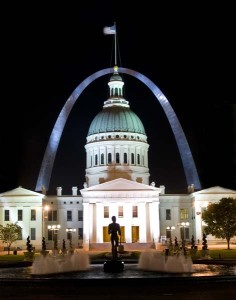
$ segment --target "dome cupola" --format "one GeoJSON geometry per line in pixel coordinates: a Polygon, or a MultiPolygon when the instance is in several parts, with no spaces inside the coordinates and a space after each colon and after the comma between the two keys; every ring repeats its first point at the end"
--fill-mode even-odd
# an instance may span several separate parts
{"type": "Polygon", "coordinates": [[[96,115],[89,128],[87,138],[87,143],[85,147],[87,155],[86,182],[89,187],[100,183],[118,178],[123,178],[137,181],[142,183],[149,184],[148,154],[147,154],[149,146],[147,142],[147,138],[144,127],[140,119],[130,108],[129,102],[123,97],[123,89],[124,83],[118,71],[118,67],[114,66],[114,71],[108,83],[109,89],[109,97],[104,103],[103,110],[96,115]]]}

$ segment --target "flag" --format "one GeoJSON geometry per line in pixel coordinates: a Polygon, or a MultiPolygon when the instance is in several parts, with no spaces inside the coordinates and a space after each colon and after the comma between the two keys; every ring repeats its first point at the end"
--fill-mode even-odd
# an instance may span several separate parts
{"type": "Polygon", "coordinates": [[[109,27],[104,27],[103,32],[103,33],[107,35],[108,34],[116,34],[116,25],[114,24],[113,26],[109,27]]]}

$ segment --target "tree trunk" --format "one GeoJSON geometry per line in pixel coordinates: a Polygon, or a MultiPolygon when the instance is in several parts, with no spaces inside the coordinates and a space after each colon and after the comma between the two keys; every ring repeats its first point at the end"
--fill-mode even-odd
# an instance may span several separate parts
{"type": "Polygon", "coordinates": [[[227,247],[228,245],[227,250],[230,250],[230,238],[225,239],[227,240],[227,247]]]}

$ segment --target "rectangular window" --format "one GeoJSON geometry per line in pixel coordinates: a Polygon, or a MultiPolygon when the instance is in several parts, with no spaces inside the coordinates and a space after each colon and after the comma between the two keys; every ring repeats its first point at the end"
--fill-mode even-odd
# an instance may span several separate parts
{"type": "Polygon", "coordinates": [[[36,210],[35,209],[31,209],[31,221],[36,221],[36,210]]]}
{"type": "Polygon", "coordinates": [[[171,220],[171,210],[170,209],[166,209],[166,220],[171,220]]]}
{"type": "Polygon", "coordinates": [[[83,228],[78,228],[78,239],[81,240],[83,239],[83,228]]]}
{"type": "Polygon", "coordinates": [[[189,239],[189,228],[187,227],[181,227],[180,229],[181,239],[184,240],[189,239]]]}
{"type": "Polygon", "coordinates": [[[18,221],[23,221],[23,210],[18,210],[18,221]]]}
{"type": "Polygon", "coordinates": [[[138,206],[133,206],[133,218],[137,218],[138,216],[138,206]]]}
{"type": "Polygon", "coordinates": [[[10,210],[5,210],[4,213],[4,221],[10,221],[10,210]]]}
{"type": "Polygon", "coordinates": [[[121,218],[123,217],[123,206],[119,206],[118,209],[118,217],[121,218]]]}
{"type": "Polygon", "coordinates": [[[84,211],[80,210],[78,212],[78,221],[83,221],[83,212],[84,211]]]}
{"type": "Polygon", "coordinates": [[[104,206],[104,218],[109,218],[109,206],[104,206]]]}
{"type": "Polygon", "coordinates": [[[67,211],[67,221],[72,221],[72,211],[67,211]]]}
{"type": "Polygon", "coordinates": [[[53,230],[48,230],[48,240],[51,241],[53,240],[53,230]]]}
{"type": "Polygon", "coordinates": [[[36,228],[31,228],[30,231],[31,232],[30,236],[31,240],[36,240],[36,228]]]}
{"type": "Polygon", "coordinates": [[[188,213],[188,209],[180,209],[180,218],[181,220],[185,220],[189,218],[188,213]]]}
{"type": "Polygon", "coordinates": [[[170,230],[166,230],[166,238],[169,238],[167,239],[171,238],[171,231],[170,230]]]}
{"type": "Polygon", "coordinates": [[[48,221],[57,221],[57,211],[55,210],[49,210],[48,213],[48,221]]]}

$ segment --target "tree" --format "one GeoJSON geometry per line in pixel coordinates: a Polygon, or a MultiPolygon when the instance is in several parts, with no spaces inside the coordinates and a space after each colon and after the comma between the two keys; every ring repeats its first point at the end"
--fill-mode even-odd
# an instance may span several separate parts
{"type": "Polygon", "coordinates": [[[46,251],[46,244],[45,237],[43,237],[42,240],[42,251],[46,251]]]}
{"type": "Polygon", "coordinates": [[[17,223],[8,223],[5,227],[2,225],[0,225],[0,241],[1,239],[3,243],[7,244],[8,252],[8,256],[10,253],[10,248],[12,244],[13,243],[17,240],[18,240],[21,234],[21,232],[22,228],[17,223]]]}
{"type": "Polygon", "coordinates": [[[203,221],[208,225],[204,230],[206,234],[211,234],[217,238],[226,239],[227,243],[227,249],[230,249],[230,239],[236,235],[236,199],[232,198],[223,198],[217,203],[213,203],[208,205],[207,209],[202,213],[202,217],[203,221]]]}
{"type": "Polygon", "coordinates": [[[195,242],[194,235],[192,235],[191,242],[191,249],[195,249],[195,242]]]}
{"type": "Polygon", "coordinates": [[[30,236],[28,236],[27,239],[26,245],[28,253],[29,252],[33,251],[32,250],[32,244],[30,243],[31,241],[30,240],[30,236]]]}
{"type": "Polygon", "coordinates": [[[202,246],[202,250],[208,250],[207,239],[206,240],[206,235],[207,234],[203,233],[203,236],[202,241],[203,239],[202,246]]]}

